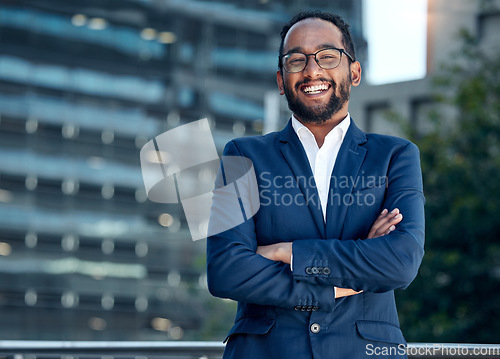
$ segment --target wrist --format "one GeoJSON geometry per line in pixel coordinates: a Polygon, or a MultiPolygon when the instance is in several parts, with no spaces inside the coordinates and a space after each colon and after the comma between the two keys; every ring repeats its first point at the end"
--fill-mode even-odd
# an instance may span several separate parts
{"type": "Polygon", "coordinates": [[[292,243],[290,242],[285,242],[280,245],[278,249],[278,253],[277,253],[279,260],[285,263],[289,264],[291,263],[292,251],[292,243]]]}

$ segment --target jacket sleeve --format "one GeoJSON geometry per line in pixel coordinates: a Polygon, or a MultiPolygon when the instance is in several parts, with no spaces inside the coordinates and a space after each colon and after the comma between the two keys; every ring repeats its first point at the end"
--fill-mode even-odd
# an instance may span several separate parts
{"type": "MultiPolygon", "coordinates": [[[[334,290],[330,287],[295,279],[289,265],[267,259],[256,253],[258,242],[253,218],[245,218],[242,223],[227,230],[212,235],[207,238],[207,274],[209,291],[215,296],[253,304],[268,305],[307,310],[332,311],[335,305],[334,290]]],[[[234,212],[226,208],[235,208],[222,203],[232,198],[222,195],[219,190],[214,190],[214,194],[211,215],[211,222],[215,221],[219,223],[234,223],[234,212]]],[[[234,142],[229,142],[224,149],[223,156],[241,156],[234,142]]]]}
{"type": "Polygon", "coordinates": [[[319,285],[340,287],[373,292],[384,292],[399,288],[406,288],[416,276],[424,253],[424,200],[418,147],[409,142],[392,156],[387,175],[388,181],[383,208],[391,209],[398,208],[403,215],[403,219],[390,234],[371,239],[331,240],[307,239],[293,242],[293,274],[295,279],[319,285]]]}

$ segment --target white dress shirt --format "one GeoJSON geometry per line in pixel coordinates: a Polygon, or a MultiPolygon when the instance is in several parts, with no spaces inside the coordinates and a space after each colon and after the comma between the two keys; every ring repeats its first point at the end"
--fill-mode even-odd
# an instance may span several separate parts
{"type": "Polygon", "coordinates": [[[324,220],[326,224],[326,215],[331,177],[338,153],[351,122],[349,113],[345,118],[326,135],[323,145],[319,147],[312,132],[300,122],[292,115],[292,125],[306,153],[314,178],[320,200],[324,220]]]}
{"type": "MultiPolygon", "coordinates": [[[[300,122],[292,115],[292,126],[296,133],[306,153],[316,184],[325,223],[326,223],[326,215],[331,177],[333,170],[339,151],[351,122],[349,112],[346,117],[326,135],[323,144],[320,149],[315,138],[311,131],[300,122]]],[[[293,253],[290,264],[292,272],[293,270],[293,253]]],[[[336,288],[334,288],[334,297],[336,293],[336,288]]]]}

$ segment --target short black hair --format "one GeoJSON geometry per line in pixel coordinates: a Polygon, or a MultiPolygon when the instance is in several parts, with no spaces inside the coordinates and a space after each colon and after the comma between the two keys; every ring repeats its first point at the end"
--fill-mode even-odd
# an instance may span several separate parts
{"type": "Polygon", "coordinates": [[[281,40],[279,52],[278,65],[281,72],[282,70],[282,60],[284,44],[284,40],[291,27],[300,21],[309,18],[316,18],[330,22],[336,26],[341,32],[343,36],[342,41],[345,48],[355,61],[356,58],[354,44],[349,28],[351,26],[343,20],[339,15],[323,11],[315,10],[310,10],[308,11],[301,12],[292,18],[288,23],[284,25],[281,31],[281,40]]]}

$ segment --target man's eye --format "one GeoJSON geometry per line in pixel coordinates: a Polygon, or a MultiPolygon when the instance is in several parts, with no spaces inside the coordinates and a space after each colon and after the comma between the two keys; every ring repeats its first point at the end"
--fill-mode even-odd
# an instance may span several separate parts
{"type": "Polygon", "coordinates": [[[290,58],[289,63],[294,64],[303,63],[305,60],[302,58],[294,58],[296,59],[291,59],[290,58]]]}

